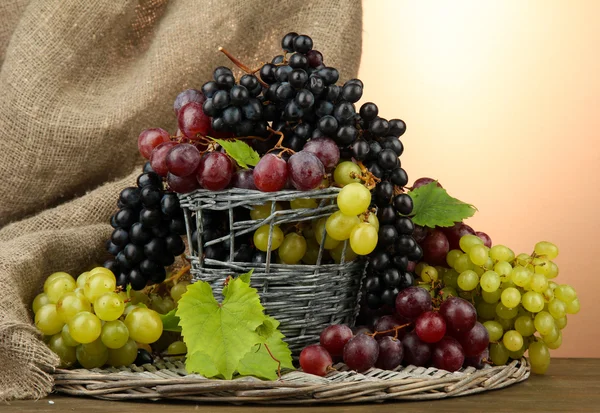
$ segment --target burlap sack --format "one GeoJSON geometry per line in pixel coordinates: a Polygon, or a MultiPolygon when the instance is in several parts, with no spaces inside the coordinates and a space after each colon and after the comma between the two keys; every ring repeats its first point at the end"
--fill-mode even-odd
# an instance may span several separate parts
{"type": "Polygon", "coordinates": [[[31,302],[42,286],[44,278],[54,271],[63,270],[76,275],[89,266],[106,258],[102,245],[110,233],[109,216],[115,210],[118,191],[134,183],[142,160],[137,153],[136,137],[145,127],[162,127],[174,133],[177,128],[171,105],[178,92],[190,87],[198,87],[211,76],[213,67],[230,64],[217,50],[221,45],[252,66],[277,54],[280,37],[291,30],[311,35],[328,64],[339,68],[343,80],[356,75],[360,58],[362,29],[360,0],[263,1],[259,0],[180,1],[46,0],[13,0],[0,3],[0,191],[0,385],[0,400],[44,397],[52,388],[50,372],[58,360],[45,346],[32,326],[31,302]]]}

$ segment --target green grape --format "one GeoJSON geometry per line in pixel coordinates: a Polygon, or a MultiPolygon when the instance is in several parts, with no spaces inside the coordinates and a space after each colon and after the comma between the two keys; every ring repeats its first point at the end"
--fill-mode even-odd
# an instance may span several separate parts
{"type": "Polygon", "coordinates": [[[517,316],[518,312],[517,308],[511,308],[506,306],[501,302],[499,302],[496,306],[496,313],[500,318],[509,320],[514,318],[517,316]]]}
{"type": "Polygon", "coordinates": [[[74,340],[80,343],[85,344],[93,342],[100,336],[102,327],[100,319],[95,315],[89,312],[81,312],[74,316],[69,323],[69,331],[74,340]]]}
{"type": "Polygon", "coordinates": [[[521,306],[519,306],[518,309],[518,316],[527,316],[531,318],[533,315],[521,306]]]}
{"type": "Polygon", "coordinates": [[[554,291],[558,286],[558,284],[553,281],[548,281],[549,288],[553,289],[551,290],[554,291]]]}
{"type": "Polygon", "coordinates": [[[458,282],[457,282],[459,274],[456,270],[452,269],[449,269],[443,274],[442,279],[444,285],[448,287],[450,287],[456,289],[458,288],[458,282]]]}
{"type": "Polygon", "coordinates": [[[163,327],[161,318],[155,311],[145,308],[136,308],[128,314],[125,320],[125,325],[127,326],[131,338],[140,343],[150,344],[158,340],[161,336],[163,327]]]}
{"type": "Polygon", "coordinates": [[[535,316],[534,321],[535,327],[538,332],[543,335],[549,334],[555,326],[554,319],[551,314],[545,311],[541,311],[535,316]]]}
{"type": "Polygon", "coordinates": [[[481,277],[480,281],[481,289],[485,292],[491,293],[498,290],[500,286],[501,282],[500,276],[496,272],[492,271],[486,271],[481,277]]]}
{"type": "Polygon", "coordinates": [[[509,357],[514,360],[520,360],[528,349],[529,343],[528,339],[523,337],[523,343],[520,349],[516,351],[509,351],[509,357]]]}
{"type": "Polygon", "coordinates": [[[130,293],[131,304],[136,304],[140,303],[146,305],[147,307],[150,303],[149,296],[141,291],[137,291],[132,289],[129,293],[130,293]]]}
{"type": "Polygon", "coordinates": [[[74,291],[76,287],[76,283],[72,277],[60,277],[53,280],[47,284],[45,291],[47,296],[51,303],[57,303],[62,296],[67,293],[74,291]]]}
{"type": "Polygon", "coordinates": [[[350,161],[345,161],[340,163],[339,163],[334,171],[333,177],[336,184],[343,187],[351,183],[361,183],[359,178],[362,174],[360,167],[356,164],[350,161]]]}
{"type": "Polygon", "coordinates": [[[323,236],[325,236],[325,240],[323,244],[323,248],[327,250],[331,250],[340,244],[340,241],[333,239],[330,235],[326,233],[326,218],[322,218],[317,221],[315,228],[315,240],[320,244],[323,239],[323,236]]]}
{"type": "Polygon", "coordinates": [[[552,288],[548,287],[542,294],[546,303],[547,303],[554,299],[554,291],[552,288]]]}
{"type": "Polygon", "coordinates": [[[489,256],[495,261],[499,262],[503,261],[505,262],[509,262],[513,260],[515,256],[513,251],[509,248],[503,245],[495,245],[490,248],[489,256]]]}
{"type": "Polygon", "coordinates": [[[110,277],[115,277],[114,273],[109,269],[104,267],[96,267],[89,271],[90,274],[88,275],[91,276],[99,273],[104,274],[110,277]]]}
{"type": "Polygon", "coordinates": [[[532,371],[537,374],[544,374],[547,370],[550,364],[550,354],[547,346],[544,342],[540,341],[535,341],[529,345],[529,359],[531,366],[532,371]]]}
{"type": "Polygon", "coordinates": [[[454,264],[456,260],[459,256],[463,255],[462,251],[457,249],[453,249],[448,252],[446,256],[446,260],[447,264],[451,267],[454,267],[454,264]]]}
{"type": "Polygon", "coordinates": [[[497,341],[501,339],[503,335],[503,329],[501,324],[497,322],[492,320],[488,320],[483,323],[483,326],[487,329],[489,336],[489,340],[492,341],[497,341]]]}
{"type": "Polygon", "coordinates": [[[558,334],[558,336],[556,340],[552,342],[546,342],[547,347],[550,349],[558,349],[562,344],[562,333],[559,329],[558,334]]]}
{"type": "Polygon", "coordinates": [[[532,259],[532,264],[534,267],[534,273],[540,274],[545,276],[548,273],[550,260],[546,258],[536,257],[532,259]]]}
{"type": "Polygon", "coordinates": [[[53,335],[58,333],[62,330],[64,323],[58,314],[55,304],[46,304],[39,308],[39,309],[35,315],[35,325],[43,334],[48,335],[53,335]]]}
{"type": "Polygon", "coordinates": [[[484,274],[485,270],[482,267],[478,266],[474,266],[473,271],[480,277],[484,274]]]}
{"type": "Polygon", "coordinates": [[[517,351],[522,348],[523,344],[523,337],[517,330],[511,330],[504,333],[503,339],[503,343],[507,350],[512,351],[517,351]]]}
{"type": "Polygon", "coordinates": [[[304,236],[307,240],[315,238],[315,228],[318,221],[319,220],[315,220],[308,223],[304,223],[302,226],[302,232],[304,236]]]}
{"type": "MultiPolygon", "coordinates": [[[[253,220],[263,220],[267,218],[271,215],[273,201],[260,205],[254,205],[250,211],[250,215],[253,220]]],[[[283,209],[283,208],[279,203],[275,203],[275,211],[279,211],[283,209]]]]}
{"type": "Polygon", "coordinates": [[[554,319],[558,319],[566,316],[567,310],[567,306],[565,303],[558,299],[552,299],[548,304],[548,311],[552,316],[554,319]]]}
{"type": "Polygon", "coordinates": [[[532,276],[532,272],[524,267],[519,265],[514,267],[511,273],[511,279],[516,285],[520,287],[524,287],[528,286],[531,280],[532,276]]]}
{"type": "Polygon", "coordinates": [[[77,287],[83,289],[85,285],[85,283],[90,274],[90,272],[88,271],[83,273],[78,276],[76,281],[77,287]]]}
{"type": "Polygon", "coordinates": [[[349,216],[361,214],[368,208],[371,202],[371,193],[365,186],[360,183],[351,183],[344,186],[337,196],[337,204],[341,212],[349,216]]]}
{"type": "Polygon", "coordinates": [[[464,291],[471,291],[475,289],[479,283],[479,276],[474,271],[470,270],[465,271],[461,272],[457,279],[458,287],[464,291]]]}
{"type": "Polygon", "coordinates": [[[468,254],[473,246],[478,245],[483,245],[483,241],[479,237],[475,235],[468,234],[463,236],[462,236],[459,241],[459,245],[462,251],[463,251],[468,254]]]}
{"type": "Polygon", "coordinates": [[[94,310],[96,315],[100,320],[107,321],[112,321],[117,319],[123,314],[124,308],[124,302],[121,296],[114,292],[109,292],[102,295],[95,300],[94,305],[94,310]]]}
{"type": "Polygon", "coordinates": [[[48,347],[56,354],[60,357],[60,363],[59,367],[64,368],[69,367],[76,362],[76,352],[75,347],[67,346],[61,334],[54,334],[50,339],[48,343],[48,347]]]}
{"type": "Polygon", "coordinates": [[[317,208],[318,204],[316,200],[315,199],[307,198],[297,198],[290,201],[290,205],[291,209],[312,209],[317,208]]]}
{"type": "Polygon", "coordinates": [[[103,344],[107,347],[111,349],[116,349],[122,347],[128,341],[129,337],[129,332],[127,328],[123,322],[119,320],[115,320],[106,322],[102,327],[101,333],[100,337],[103,344]]]}
{"type": "Polygon", "coordinates": [[[159,314],[163,313],[163,298],[160,296],[153,294],[151,298],[151,304],[149,308],[159,313],[159,314]]]}
{"type": "Polygon", "coordinates": [[[564,329],[567,325],[568,324],[568,320],[566,316],[558,319],[555,319],[555,324],[560,330],[564,329]]]}
{"type": "Polygon", "coordinates": [[[360,223],[359,218],[355,215],[350,216],[344,214],[340,211],[337,211],[327,218],[326,223],[326,228],[327,234],[331,236],[334,240],[342,241],[348,239],[353,228],[360,223]]]}
{"type": "Polygon", "coordinates": [[[548,287],[548,282],[546,278],[543,274],[536,273],[532,276],[529,287],[534,291],[538,293],[544,293],[544,292],[548,287]]]}
{"type": "MultiPolygon", "coordinates": [[[[341,260],[344,247],[344,243],[340,243],[340,244],[329,251],[331,256],[337,264],[341,263],[341,260]]],[[[353,251],[349,244],[347,245],[344,257],[344,262],[349,262],[353,261],[357,258],[357,254],[353,251]]]]}
{"type": "Polygon", "coordinates": [[[98,339],[86,344],[80,344],[76,349],[76,354],[77,360],[83,368],[89,369],[102,367],[108,360],[109,355],[108,348],[98,339]]]}
{"type": "Polygon", "coordinates": [[[506,281],[510,280],[510,275],[512,271],[513,268],[511,264],[505,261],[498,261],[494,266],[494,271],[502,278],[502,282],[506,282],[506,281]]]}
{"type": "Polygon", "coordinates": [[[449,297],[455,297],[459,296],[455,288],[446,286],[441,289],[438,293],[438,295],[443,299],[441,300],[445,300],[449,297]]]}
{"type": "Polygon", "coordinates": [[[176,308],[176,305],[174,301],[170,296],[163,297],[161,309],[162,310],[161,314],[165,314],[169,313],[172,310],[176,308]]]}
{"type": "Polygon", "coordinates": [[[486,303],[495,304],[500,300],[502,291],[498,289],[495,290],[491,292],[489,292],[482,290],[481,294],[482,298],[486,303]]]}
{"type": "Polygon", "coordinates": [[[529,337],[535,333],[535,327],[533,319],[529,316],[519,316],[515,321],[514,326],[515,326],[515,330],[519,332],[523,337],[529,337]]]}
{"type": "Polygon", "coordinates": [[[476,309],[478,316],[482,319],[490,320],[495,318],[496,314],[496,305],[494,302],[493,304],[482,301],[476,305],[476,309]]]}
{"type": "Polygon", "coordinates": [[[71,347],[75,347],[80,344],[80,343],[75,340],[71,335],[69,329],[68,324],[65,324],[62,329],[61,334],[62,335],[64,344],[71,347]]]}
{"type": "Polygon", "coordinates": [[[123,346],[117,349],[108,349],[108,354],[107,363],[114,367],[123,366],[127,366],[133,364],[137,356],[138,348],[137,343],[133,340],[129,339],[123,346]]]}
{"type": "Polygon", "coordinates": [[[128,305],[126,305],[123,315],[125,317],[132,311],[136,308],[139,308],[139,306],[128,303],[128,305]]]}
{"type": "Polygon", "coordinates": [[[86,282],[84,288],[84,293],[89,302],[94,303],[96,299],[105,293],[109,292],[113,292],[116,288],[116,280],[114,276],[102,271],[95,271],[98,269],[95,269],[90,272],[90,274],[86,282]]]}
{"type": "Polygon", "coordinates": [[[472,263],[467,254],[462,254],[462,255],[456,258],[453,269],[454,268],[458,273],[461,273],[468,270],[472,270],[474,267],[473,263],[472,263]]]}
{"type": "Polygon", "coordinates": [[[180,281],[171,288],[170,295],[174,301],[175,302],[177,303],[181,298],[183,294],[187,291],[187,289],[190,284],[188,281],[180,281]]]}
{"type": "Polygon", "coordinates": [[[504,331],[508,331],[514,328],[514,323],[515,319],[514,318],[506,319],[500,317],[496,317],[494,320],[501,324],[502,327],[504,331]]]}
{"type": "Polygon", "coordinates": [[[307,249],[307,243],[304,237],[294,232],[293,232],[286,235],[284,239],[279,248],[279,257],[283,263],[288,264],[297,264],[302,258],[305,254],[307,249]]]}
{"type": "Polygon", "coordinates": [[[521,301],[524,308],[528,311],[534,313],[541,312],[544,308],[544,301],[543,296],[539,293],[532,291],[527,291],[522,297],[521,301]]]}
{"type": "Polygon", "coordinates": [[[568,304],[572,301],[577,298],[577,295],[575,291],[571,286],[564,284],[557,286],[555,290],[554,291],[555,297],[562,301],[566,304],[568,304]]]}
{"type": "Polygon", "coordinates": [[[463,299],[472,302],[475,296],[476,296],[476,292],[474,291],[467,291],[459,290],[458,292],[458,296],[463,299]]]}
{"type": "Polygon", "coordinates": [[[359,255],[367,255],[373,251],[377,245],[378,237],[377,231],[373,225],[366,223],[360,223],[353,228],[350,237],[350,246],[355,253],[359,255]]]}
{"type": "Polygon", "coordinates": [[[576,297],[575,299],[568,303],[566,307],[566,310],[567,314],[575,314],[579,313],[580,309],[580,302],[576,297]]]}
{"type": "Polygon", "coordinates": [[[535,254],[548,257],[550,260],[554,260],[558,256],[559,252],[558,247],[554,244],[550,242],[545,241],[541,241],[536,244],[534,248],[535,254]]]}
{"type": "Polygon", "coordinates": [[[175,341],[168,346],[167,351],[166,351],[168,355],[179,355],[186,354],[187,352],[187,348],[186,344],[182,341],[175,341]]]}
{"type": "Polygon", "coordinates": [[[59,316],[63,322],[68,323],[77,313],[85,311],[91,312],[91,305],[85,297],[78,296],[75,292],[64,293],[63,295],[56,304],[56,308],[59,316]]]}
{"type": "Polygon", "coordinates": [[[43,288],[45,293],[46,292],[47,292],[48,285],[54,281],[54,280],[63,278],[75,281],[71,275],[65,272],[56,272],[52,274],[45,280],[43,288]]]}
{"type": "Polygon", "coordinates": [[[420,276],[420,275],[424,268],[428,266],[428,265],[426,262],[422,261],[418,263],[417,263],[414,270],[414,273],[420,276]]]}
{"type": "Polygon", "coordinates": [[[439,280],[438,279],[438,272],[436,268],[431,266],[425,266],[422,270],[420,274],[422,280],[429,283],[430,282],[439,280]]]}
{"type": "Polygon", "coordinates": [[[505,307],[510,308],[516,308],[521,301],[521,293],[517,289],[512,287],[508,287],[503,290],[501,296],[500,294],[500,299],[505,307]]]}
{"type": "Polygon", "coordinates": [[[34,298],[33,302],[32,307],[34,314],[43,306],[47,304],[51,304],[51,303],[46,293],[40,293],[34,298]]]}
{"type": "Polygon", "coordinates": [[[490,344],[490,350],[489,348],[490,357],[491,361],[496,365],[505,365],[508,361],[509,357],[509,353],[504,344],[500,342],[501,343],[494,343],[490,344]]]}
{"type": "MultiPolygon", "coordinates": [[[[253,238],[254,243],[256,248],[265,253],[268,249],[268,245],[270,229],[270,225],[261,225],[255,232],[253,238]]],[[[271,247],[271,251],[276,250],[280,246],[283,241],[284,237],[283,231],[277,226],[273,226],[271,247]]]]}
{"type": "Polygon", "coordinates": [[[377,217],[375,213],[368,211],[364,213],[359,215],[359,218],[360,222],[364,222],[368,223],[372,225],[376,228],[377,231],[379,231],[379,222],[377,217]]]}
{"type": "Polygon", "coordinates": [[[559,269],[557,265],[554,262],[550,261],[549,264],[547,272],[545,275],[547,279],[552,279],[557,277],[559,273],[559,269]]]}
{"type": "Polygon", "coordinates": [[[474,264],[480,266],[484,265],[487,261],[488,257],[488,253],[486,245],[481,244],[477,244],[471,246],[468,253],[471,260],[474,264]]]}
{"type": "Polygon", "coordinates": [[[554,327],[551,331],[551,332],[545,335],[542,335],[542,338],[545,343],[548,343],[553,342],[557,340],[560,332],[561,330],[555,326],[554,327]]]}
{"type": "MultiPolygon", "coordinates": [[[[307,248],[305,254],[302,258],[302,263],[310,265],[316,265],[320,248],[318,242],[313,239],[307,239],[307,248]]],[[[324,255],[327,251],[322,251],[324,255]]]]}

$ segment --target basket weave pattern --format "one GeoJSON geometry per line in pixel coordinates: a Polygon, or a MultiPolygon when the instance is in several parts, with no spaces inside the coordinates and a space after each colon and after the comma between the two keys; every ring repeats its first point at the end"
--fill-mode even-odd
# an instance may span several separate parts
{"type": "MultiPolygon", "coordinates": [[[[364,265],[362,261],[321,264],[323,253],[323,237],[316,265],[290,265],[273,263],[271,252],[267,251],[266,264],[231,262],[236,251],[235,236],[251,234],[262,225],[270,225],[268,248],[270,250],[274,225],[295,224],[329,216],[338,209],[335,200],[340,188],[329,188],[302,192],[291,190],[268,193],[253,190],[233,189],[217,192],[205,190],[198,190],[189,194],[180,195],[180,203],[184,211],[190,248],[191,272],[194,280],[202,280],[210,283],[216,296],[221,294],[224,280],[228,275],[241,274],[254,269],[251,285],[258,290],[266,313],[276,318],[281,324],[279,328],[284,335],[292,353],[297,356],[306,345],[317,342],[320,332],[330,324],[353,324],[358,311],[358,295],[364,273],[364,265]],[[230,231],[226,236],[202,243],[202,213],[208,210],[227,211],[230,231]],[[271,215],[265,219],[240,221],[234,221],[234,208],[240,207],[251,209],[253,205],[260,205],[273,201],[271,215]],[[229,240],[229,262],[203,258],[203,248],[219,243],[229,240]],[[292,209],[276,211],[275,202],[291,201],[298,198],[311,198],[319,201],[319,207],[311,209],[292,209]],[[192,223],[195,219],[198,239],[192,239],[192,223]]],[[[346,240],[343,253],[349,246],[346,240]]]]}
{"type": "Polygon", "coordinates": [[[233,380],[210,380],[196,374],[188,375],[181,361],[170,362],[162,360],[153,365],[123,367],[119,368],[84,370],[57,370],[54,375],[56,391],[77,396],[87,396],[110,400],[146,400],[175,399],[203,403],[228,403],[303,404],[382,402],[388,400],[431,400],[473,394],[504,387],[526,380],[531,372],[526,358],[503,366],[487,366],[480,370],[469,367],[454,373],[438,369],[411,366],[398,368],[394,371],[387,371],[374,368],[362,374],[351,371],[343,364],[335,366],[337,370],[326,377],[320,377],[298,371],[285,373],[279,381],[263,381],[250,376],[233,380]]]}

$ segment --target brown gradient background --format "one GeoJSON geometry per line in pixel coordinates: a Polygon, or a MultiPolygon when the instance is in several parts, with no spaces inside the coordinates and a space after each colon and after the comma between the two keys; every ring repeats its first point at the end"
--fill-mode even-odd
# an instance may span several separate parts
{"type": "Polygon", "coordinates": [[[453,196],[475,205],[479,210],[468,224],[489,234],[494,242],[507,245],[517,253],[531,252],[536,241],[548,240],[557,244],[562,252],[556,261],[560,268],[558,282],[571,284],[578,292],[582,308],[579,314],[570,317],[563,335],[563,347],[552,352],[553,357],[600,357],[600,327],[596,317],[600,303],[600,227],[599,223],[600,181],[600,1],[525,1],[515,0],[480,1],[474,0],[432,1],[364,0],[363,53],[359,77],[366,83],[363,101],[376,101],[382,116],[389,118],[399,117],[407,122],[402,162],[412,180],[426,175],[438,179],[453,196]]]}

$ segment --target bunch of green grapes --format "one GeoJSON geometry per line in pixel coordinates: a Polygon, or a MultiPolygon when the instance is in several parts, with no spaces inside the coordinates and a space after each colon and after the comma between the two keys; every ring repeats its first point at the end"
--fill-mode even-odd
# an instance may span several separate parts
{"type": "Polygon", "coordinates": [[[61,359],[61,366],[68,367],[77,362],[85,368],[95,368],[108,364],[114,366],[128,365],[134,362],[138,354],[138,347],[156,342],[163,332],[163,325],[158,313],[129,299],[126,293],[117,288],[115,275],[109,269],[98,267],[80,275],[76,281],[69,273],[59,272],[51,274],[44,283],[44,292],[36,296],[32,305],[35,316],[35,325],[46,337],[48,345],[61,359]]]}
{"type": "Polygon", "coordinates": [[[421,263],[415,269],[421,277],[421,282],[443,288],[436,290],[436,294],[455,295],[471,300],[476,306],[479,320],[488,330],[490,337],[490,357],[493,364],[504,365],[511,359],[520,359],[528,349],[533,372],[540,374],[545,373],[550,363],[550,349],[558,349],[562,343],[562,330],[567,326],[567,314],[577,314],[581,307],[575,291],[571,286],[551,281],[558,276],[559,270],[554,260],[558,255],[558,248],[554,244],[544,241],[536,243],[533,254],[515,254],[511,249],[503,245],[498,245],[488,248],[478,236],[466,235],[460,239],[460,250],[451,250],[447,255],[447,262],[450,268],[434,267],[421,263]]]}

